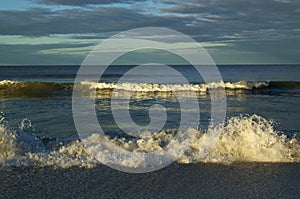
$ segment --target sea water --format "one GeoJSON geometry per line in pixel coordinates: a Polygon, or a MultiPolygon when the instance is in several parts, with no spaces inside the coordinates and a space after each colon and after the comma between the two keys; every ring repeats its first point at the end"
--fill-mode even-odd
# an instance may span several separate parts
{"type": "Polygon", "coordinates": [[[79,66],[0,66],[0,197],[7,198],[71,198],[175,198],[197,198],[201,197],[216,198],[298,198],[300,187],[299,175],[300,147],[299,141],[300,125],[300,66],[294,65],[227,65],[218,67],[225,83],[219,82],[204,82],[202,77],[190,66],[174,66],[172,67],[189,80],[189,84],[180,84],[173,82],[177,77],[155,71],[159,75],[169,81],[163,85],[141,81],[144,79],[151,80],[153,72],[145,70],[141,73],[129,75],[126,82],[117,83],[123,75],[135,66],[112,66],[107,69],[98,82],[89,82],[89,76],[94,77],[98,74],[87,74],[87,79],[73,85],[79,66]],[[131,168],[142,168],[149,164],[148,159],[134,154],[160,153],[169,146],[176,146],[179,122],[183,113],[188,116],[196,111],[190,107],[181,108],[177,98],[187,100],[196,96],[200,111],[199,128],[187,128],[181,135],[194,135],[193,139],[185,139],[180,145],[183,152],[176,162],[165,168],[151,173],[137,174],[124,173],[110,168],[104,165],[120,160],[119,154],[108,153],[101,143],[108,142],[134,155],[118,164],[131,168]],[[76,85],[81,99],[93,100],[98,121],[106,136],[92,134],[82,140],[76,131],[72,111],[72,95],[76,85]],[[143,131],[136,137],[127,134],[119,128],[114,119],[111,104],[112,92],[117,100],[120,110],[128,109],[132,119],[138,126],[144,126],[151,122],[148,109],[157,103],[156,111],[164,110],[167,114],[165,125],[158,131],[143,131]],[[209,89],[224,87],[226,91],[226,118],[223,129],[218,140],[205,157],[199,156],[207,135],[208,126],[211,121],[211,99],[209,89]],[[127,95],[131,94],[129,106],[125,104],[127,95]]]}
{"type": "MultiPolygon", "coordinates": [[[[224,81],[224,85],[218,82],[205,83],[192,66],[172,66],[189,80],[190,84],[178,84],[170,82],[166,84],[144,83],[137,79],[152,78],[147,71],[129,76],[128,82],[117,83],[120,77],[135,66],[110,66],[98,82],[85,81],[78,83],[83,93],[82,98],[90,98],[90,91],[96,91],[95,98],[95,107],[99,123],[110,141],[132,152],[150,152],[154,150],[162,150],[163,146],[171,142],[178,127],[181,113],[195,111],[191,109],[181,109],[177,99],[173,92],[188,99],[191,92],[196,93],[201,115],[199,128],[195,129],[186,128],[187,132],[197,134],[196,138],[187,143],[185,155],[178,159],[178,163],[216,162],[227,163],[236,161],[257,162],[296,162],[300,160],[299,154],[300,110],[300,66],[294,65],[270,65],[235,66],[218,66],[224,81]],[[161,104],[167,112],[168,118],[164,127],[160,131],[152,133],[149,139],[135,138],[127,135],[117,125],[112,114],[111,105],[111,96],[114,89],[121,105],[124,94],[134,91],[131,97],[129,109],[132,119],[139,125],[146,125],[150,122],[149,109],[153,104],[161,104]],[[203,138],[209,124],[211,111],[208,88],[215,88],[225,86],[227,106],[226,121],[219,141],[209,154],[204,158],[197,157],[197,152],[201,149],[203,138]]],[[[33,165],[62,167],[81,166],[91,167],[98,164],[90,155],[81,143],[75,127],[72,112],[72,93],[78,66],[2,66],[0,76],[1,143],[0,152],[0,163],[4,166],[33,165]]],[[[129,161],[124,166],[143,167],[146,163],[141,160],[139,162],[129,161]]],[[[92,135],[88,138],[92,143],[96,140],[100,143],[103,138],[97,135],[92,135]]],[[[110,160],[101,150],[96,152],[102,157],[102,164],[110,160]]],[[[170,79],[167,74],[161,74],[170,79]]],[[[123,109],[128,108],[124,104],[123,109]]]]}

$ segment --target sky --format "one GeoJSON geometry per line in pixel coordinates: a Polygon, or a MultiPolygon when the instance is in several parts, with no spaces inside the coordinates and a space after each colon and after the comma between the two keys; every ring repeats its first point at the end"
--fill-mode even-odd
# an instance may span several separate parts
{"type": "Polygon", "coordinates": [[[294,0],[188,0],[182,1],[160,0],[29,0],[2,0],[0,10],[0,65],[80,65],[91,50],[102,41],[120,32],[135,28],[150,27],[163,27],[172,29],[190,36],[206,49],[216,64],[300,64],[300,0],[294,0]]]}

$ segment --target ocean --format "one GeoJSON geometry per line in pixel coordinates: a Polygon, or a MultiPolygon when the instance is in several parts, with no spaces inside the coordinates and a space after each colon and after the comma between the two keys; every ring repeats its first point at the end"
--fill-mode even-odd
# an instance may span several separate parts
{"type": "MultiPolygon", "coordinates": [[[[87,80],[74,84],[75,79],[79,66],[0,66],[0,75],[0,198],[32,197],[37,198],[45,197],[56,198],[68,197],[81,198],[94,197],[131,198],[135,197],[146,198],[202,197],[233,198],[284,198],[298,198],[300,194],[300,76],[300,65],[222,65],[218,67],[224,82],[207,83],[197,74],[192,66],[170,66],[188,79],[189,84],[180,84],[173,82],[162,84],[148,83],[154,76],[146,70],[142,73],[132,74],[127,78],[128,82],[117,83],[121,77],[136,66],[110,66],[104,73],[98,82],[90,82],[88,77],[97,74],[87,74],[87,80]],[[145,173],[127,173],[105,166],[118,161],[123,168],[143,168],[150,161],[144,156],[128,157],[125,162],[118,153],[112,155],[99,145],[104,140],[130,152],[145,154],[160,151],[172,144],[177,134],[195,134],[194,138],[181,143],[182,154],[174,162],[164,168],[145,173]],[[203,158],[199,155],[212,118],[211,100],[209,91],[210,87],[217,88],[225,86],[226,100],[226,117],[219,139],[203,158]],[[78,134],[72,111],[72,97],[75,85],[81,99],[93,101],[97,119],[105,135],[101,136],[94,134],[83,137],[78,134]],[[166,121],[158,131],[145,130],[137,137],[129,134],[117,125],[112,106],[112,94],[116,99],[117,109],[128,112],[135,123],[140,126],[146,126],[153,120],[149,111],[156,103],[161,105],[154,107],[154,111],[166,111],[166,121]],[[178,131],[182,115],[190,116],[196,113],[193,107],[181,106],[179,98],[187,103],[193,97],[199,105],[200,112],[198,129],[185,126],[183,133],[178,131]],[[89,151],[88,146],[94,149],[89,151]]],[[[169,79],[168,75],[157,71],[157,75],[169,79]]],[[[129,131],[135,127],[130,125],[126,127],[129,131]]]]}

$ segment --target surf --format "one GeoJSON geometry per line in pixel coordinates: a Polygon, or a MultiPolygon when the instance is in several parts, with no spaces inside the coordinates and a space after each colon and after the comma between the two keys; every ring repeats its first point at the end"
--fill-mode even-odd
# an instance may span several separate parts
{"type": "MultiPolygon", "coordinates": [[[[41,167],[50,166],[58,168],[83,167],[91,168],[99,164],[105,163],[120,158],[119,154],[112,155],[103,150],[98,149],[103,149],[103,139],[112,143],[116,146],[131,152],[132,153],[142,153],[146,154],[154,151],[161,152],[168,146],[177,146],[170,143],[178,141],[174,137],[177,130],[164,130],[152,134],[146,138],[133,138],[129,139],[120,137],[112,137],[108,136],[104,137],[94,134],[82,141],[73,138],[39,138],[29,133],[25,128],[10,128],[2,124],[0,127],[0,163],[1,167],[9,167],[34,166],[41,167]],[[99,157],[96,160],[95,156],[99,157]],[[101,162],[98,161],[101,157],[101,162]]],[[[288,162],[300,162],[300,144],[298,136],[287,137],[283,132],[275,131],[274,122],[257,115],[246,116],[242,116],[228,118],[227,122],[215,147],[204,157],[199,157],[199,152],[203,145],[203,141],[206,135],[205,131],[193,129],[189,129],[183,134],[196,134],[195,138],[190,140],[186,140],[180,144],[184,151],[183,155],[176,161],[181,164],[209,163],[228,164],[235,162],[267,162],[271,163],[288,162]]],[[[148,163],[146,158],[136,159],[133,158],[119,163],[123,166],[130,167],[143,167],[148,163]]],[[[141,132],[146,134],[150,132],[141,132]]]]}

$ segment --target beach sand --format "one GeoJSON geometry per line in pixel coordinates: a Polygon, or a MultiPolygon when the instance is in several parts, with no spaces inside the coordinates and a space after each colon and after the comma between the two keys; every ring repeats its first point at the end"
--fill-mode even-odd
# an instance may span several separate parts
{"type": "Polygon", "coordinates": [[[168,167],[161,170],[149,173],[137,174],[124,173],[110,168],[104,165],[100,165],[92,169],[75,167],[67,169],[39,168],[25,167],[27,168],[1,169],[0,174],[0,198],[298,198],[300,194],[300,163],[235,163],[230,165],[210,164],[198,163],[200,164],[173,164],[168,167]]]}

